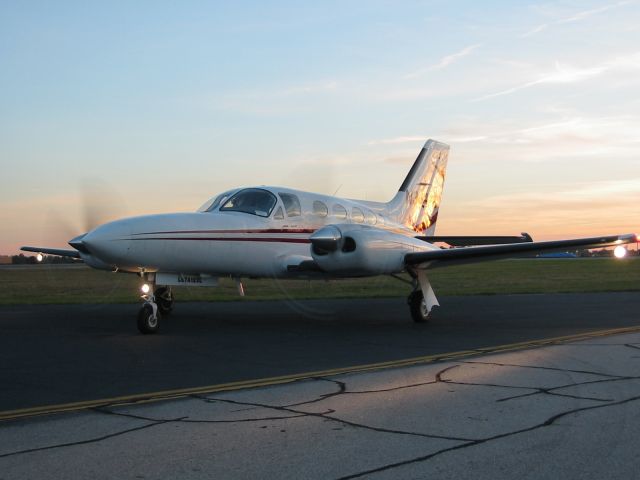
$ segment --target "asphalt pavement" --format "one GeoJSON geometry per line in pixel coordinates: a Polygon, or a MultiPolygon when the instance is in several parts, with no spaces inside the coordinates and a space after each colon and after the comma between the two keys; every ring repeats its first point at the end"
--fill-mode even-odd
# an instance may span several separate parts
{"type": "Polygon", "coordinates": [[[486,296],[444,297],[429,324],[413,324],[404,299],[381,299],[197,303],[177,304],[173,315],[163,321],[158,335],[140,335],[136,327],[136,305],[57,305],[0,307],[0,411],[202,386],[323,370],[487,347],[640,324],[640,293],[618,293],[486,296]]]}
{"type": "Polygon", "coordinates": [[[617,335],[593,334],[584,341],[559,341],[542,347],[460,358],[455,360],[304,379],[292,383],[226,392],[210,392],[151,402],[99,406],[79,411],[0,422],[0,478],[17,480],[38,478],[225,479],[269,478],[288,479],[449,479],[453,480],[538,479],[590,480],[639,478],[640,460],[637,453],[640,430],[640,332],[617,335]]]}

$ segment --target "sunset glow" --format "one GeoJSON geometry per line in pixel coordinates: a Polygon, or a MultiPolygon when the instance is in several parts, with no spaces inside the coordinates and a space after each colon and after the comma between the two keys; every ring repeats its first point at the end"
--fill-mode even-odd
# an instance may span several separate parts
{"type": "Polygon", "coordinates": [[[204,4],[143,2],[115,6],[109,2],[88,4],[40,2],[6,3],[0,6],[0,54],[2,58],[0,132],[0,254],[16,254],[23,243],[65,248],[68,240],[100,222],[124,216],[194,210],[212,195],[240,185],[279,185],[353,198],[386,201],[392,198],[428,137],[451,145],[436,233],[452,235],[516,235],[526,230],[536,240],[634,232],[640,225],[640,2],[502,2],[361,2],[204,4]]]}

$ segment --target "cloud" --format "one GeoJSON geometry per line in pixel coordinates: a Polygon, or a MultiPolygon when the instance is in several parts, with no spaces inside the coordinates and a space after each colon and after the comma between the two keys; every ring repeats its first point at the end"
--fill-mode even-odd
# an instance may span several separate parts
{"type": "Polygon", "coordinates": [[[581,21],[591,16],[606,12],[606,11],[626,5],[633,2],[627,0],[611,5],[605,5],[605,6],[583,11],[577,13],[572,16],[556,21],[560,24],[565,23],[571,23],[581,21]]]}
{"type": "Polygon", "coordinates": [[[524,38],[535,34],[547,29],[549,26],[548,22],[544,24],[542,24],[535,27],[529,31],[521,35],[522,38],[524,38]]]}
{"type": "Polygon", "coordinates": [[[366,144],[370,146],[381,145],[389,145],[409,143],[422,142],[426,140],[425,136],[401,136],[399,137],[389,138],[385,139],[375,140],[369,142],[366,144]]]}
{"type": "MultiPolygon", "coordinates": [[[[367,143],[368,146],[387,145],[392,145],[410,143],[415,143],[424,142],[429,138],[426,136],[401,136],[387,139],[374,140],[367,143]]],[[[480,141],[487,139],[487,137],[482,135],[456,136],[452,136],[450,135],[446,137],[446,141],[452,143],[466,143],[480,141]]]]}
{"type": "Polygon", "coordinates": [[[617,181],[591,182],[566,186],[544,187],[529,187],[529,191],[525,193],[502,194],[481,198],[471,198],[463,202],[457,202],[450,206],[443,204],[447,214],[443,216],[443,230],[449,234],[471,234],[479,232],[486,234],[498,233],[503,234],[519,232],[525,230],[532,234],[535,240],[564,237],[591,236],[610,234],[620,234],[632,232],[637,228],[636,206],[640,200],[640,177],[617,181]]]}
{"type": "Polygon", "coordinates": [[[516,130],[514,134],[529,142],[543,142],[562,141],[567,138],[571,138],[576,143],[584,142],[591,143],[597,143],[604,146],[608,144],[623,145],[637,145],[640,141],[640,117],[636,115],[621,115],[617,116],[607,116],[595,117],[581,116],[569,117],[559,121],[516,130]]]}
{"type": "Polygon", "coordinates": [[[640,69],[640,51],[630,55],[617,57],[612,60],[589,67],[582,68],[562,65],[558,62],[556,62],[555,70],[541,75],[538,79],[527,82],[501,91],[476,98],[474,101],[480,101],[510,94],[539,85],[566,84],[578,83],[601,75],[616,70],[622,70],[629,69],[633,70],[640,69]]]}
{"type": "Polygon", "coordinates": [[[470,45],[455,53],[442,57],[439,62],[435,64],[418,70],[405,76],[406,80],[407,79],[418,77],[430,71],[441,70],[446,68],[460,59],[469,55],[475,50],[481,46],[481,44],[473,44],[475,45],[470,45]]]}
{"type": "Polygon", "coordinates": [[[620,159],[626,165],[637,160],[640,149],[640,115],[626,115],[594,116],[572,112],[562,111],[561,117],[547,122],[525,123],[518,128],[514,128],[515,119],[505,119],[497,122],[479,121],[473,118],[457,121],[454,125],[433,131],[428,135],[408,135],[372,140],[367,143],[370,148],[386,152],[387,162],[393,163],[400,157],[409,158],[430,137],[451,145],[456,161],[469,165],[487,161],[527,164],[558,164],[579,166],[587,164],[594,166],[599,163],[620,159]]]}
{"type": "Polygon", "coordinates": [[[608,5],[579,12],[567,17],[562,18],[550,23],[544,23],[537,26],[523,34],[520,36],[523,38],[531,36],[541,32],[553,25],[558,25],[578,22],[595,15],[603,13],[609,10],[624,6],[633,2],[629,0],[625,0],[612,5],[608,5]]]}

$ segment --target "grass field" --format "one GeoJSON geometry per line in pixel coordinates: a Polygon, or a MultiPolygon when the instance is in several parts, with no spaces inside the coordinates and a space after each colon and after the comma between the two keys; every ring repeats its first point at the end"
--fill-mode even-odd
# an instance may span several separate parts
{"type": "MultiPolygon", "coordinates": [[[[438,295],[484,295],[522,293],[598,292],[613,291],[640,291],[640,258],[631,258],[620,261],[612,259],[534,259],[508,260],[432,270],[430,277],[438,295]]],[[[83,266],[68,268],[37,265],[32,267],[17,268],[5,267],[0,268],[0,305],[66,303],[127,303],[139,301],[140,279],[134,275],[96,271],[83,266]]],[[[390,277],[375,277],[366,279],[331,281],[312,281],[245,280],[246,300],[260,300],[284,298],[339,298],[407,296],[410,286],[390,277]]],[[[238,300],[235,283],[229,279],[222,279],[219,288],[176,287],[174,291],[178,301],[217,301],[238,300]]]]}

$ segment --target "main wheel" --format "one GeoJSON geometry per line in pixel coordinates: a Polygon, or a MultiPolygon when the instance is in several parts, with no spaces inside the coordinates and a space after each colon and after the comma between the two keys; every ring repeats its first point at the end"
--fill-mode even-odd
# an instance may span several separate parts
{"type": "Polygon", "coordinates": [[[431,313],[428,309],[424,298],[422,290],[419,289],[414,291],[410,294],[408,298],[408,302],[410,309],[411,315],[414,322],[419,323],[423,323],[428,321],[431,313]]]}
{"type": "Polygon", "coordinates": [[[162,315],[168,315],[172,311],[174,303],[174,297],[172,291],[169,287],[159,287],[154,293],[155,300],[159,310],[162,315]]]}
{"type": "Polygon", "coordinates": [[[144,334],[152,334],[157,332],[159,327],[159,321],[160,313],[159,308],[154,316],[153,307],[148,303],[143,305],[140,309],[138,313],[137,320],[137,325],[140,332],[144,334]]]}

